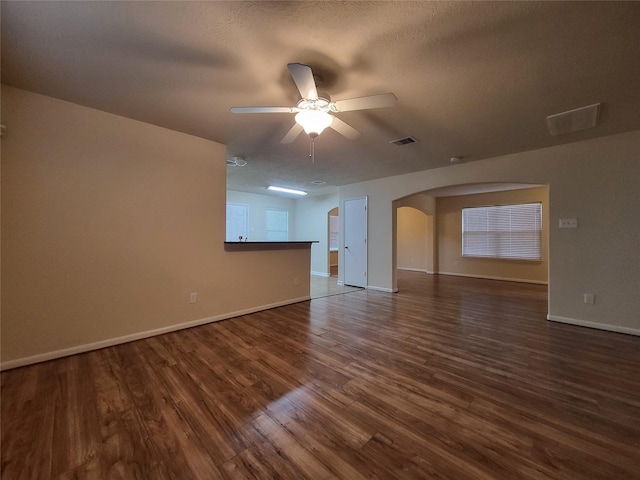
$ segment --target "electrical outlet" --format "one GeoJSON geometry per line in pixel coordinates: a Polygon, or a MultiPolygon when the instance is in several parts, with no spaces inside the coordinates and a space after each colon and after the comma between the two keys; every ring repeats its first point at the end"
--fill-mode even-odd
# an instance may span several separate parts
{"type": "Polygon", "coordinates": [[[189,303],[191,303],[192,304],[197,302],[197,292],[191,292],[190,295],[189,299],[189,303]]]}
{"type": "Polygon", "coordinates": [[[595,303],[595,295],[593,294],[585,293],[583,296],[583,300],[585,304],[589,304],[592,305],[595,303]]]}
{"type": "Polygon", "coordinates": [[[296,286],[300,285],[299,284],[299,278],[297,277],[295,277],[293,281],[293,284],[296,286]]]}
{"type": "Polygon", "coordinates": [[[559,219],[559,228],[577,228],[578,226],[578,222],[577,218],[568,218],[566,219],[559,219]]]}

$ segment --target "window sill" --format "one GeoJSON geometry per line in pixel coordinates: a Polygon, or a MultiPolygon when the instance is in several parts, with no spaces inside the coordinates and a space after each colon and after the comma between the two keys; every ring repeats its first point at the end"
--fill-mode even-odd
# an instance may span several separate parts
{"type": "Polygon", "coordinates": [[[510,258],[496,257],[478,256],[464,255],[459,258],[466,259],[478,259],[483,260],[498,261],[522,263],[535,263],[539,264],[545,261],[542,259],[530,259],[510,258]]]}

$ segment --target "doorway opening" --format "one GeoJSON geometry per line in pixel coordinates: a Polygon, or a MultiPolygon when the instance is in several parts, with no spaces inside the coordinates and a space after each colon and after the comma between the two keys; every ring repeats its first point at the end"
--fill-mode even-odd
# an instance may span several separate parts
{"type": "Polygon", "coordinates": [[[338,277],[339,263],[339,208],[337,206],[328,212],[328,252],[327,256],[328,260],[328,268],[329,276],[337,278],[338,277]]]}
{"type": "Polygon", "coordinates": [[[422,211],[412,207],[399,207],[397,213],[397,269],[404,270],[422,272],[433,274],[435,270],[434,268],[435,254],[434,226],[433,215],[426,214],[422,211]]]}
{"type": "MultiPolygon", "coordinates": [[[[443,187],[413,194],[393,201],[393,263],[392,282],[394,291],[397,291],[397,271],[406,270],[445,275],[548,285],[549,232],[548,209],[548,186],[533,184],[494,183],[443,187]],[[463,250],[463,210],[471,208],[493,206],[518,206],[528,204],[540,204],[542,214],[539,230],[540,240],[540,258],[530,261],[467,254],[463,250]]],[[[494,227],[509,232],[516,231],[531,236],[532,232],[525,229],[523,221],[509,222],[507,230],[501,224],[494,227]]]]}

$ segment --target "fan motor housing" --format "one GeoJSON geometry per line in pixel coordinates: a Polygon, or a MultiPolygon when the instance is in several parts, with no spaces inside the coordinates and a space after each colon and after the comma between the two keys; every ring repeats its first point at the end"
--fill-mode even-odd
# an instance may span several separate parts
{"type": "Polygon", "coordinates": [[[297,107],[301,110],[318,110],[322,111],[327,112],[331,110],[331,100],[323,97],[318,97],[318,100],[302,99],[298,102],[297,107]]]}

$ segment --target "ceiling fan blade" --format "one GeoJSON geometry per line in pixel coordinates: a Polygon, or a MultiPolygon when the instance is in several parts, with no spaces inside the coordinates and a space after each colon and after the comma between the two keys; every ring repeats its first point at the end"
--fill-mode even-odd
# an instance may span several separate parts
{"type": "Polygon", "coordinates": [[[386,93],[384,94],[374,95],[335,101],[334,103],[337,111],[339,112],[387,107],[395,106],[397,99],[393,93],[386,93]]]}
{"type": "Polygon", "coordinates": [[[334,116],[332,124],[329,126],[342,135],[349,139],[354,140],[360,137],[361,134],[356,130],[345,122],[334,116]]]}
{"type": "Polygon", "coordinates": [[[306,65],[295,63],[291,63],[287,65],[290,73],[302,97],[303,98],[309,100],[317,100],[318,96],[314,78],[311,68],[306,65]]]}
{"type": "Polygon", "coordinates": [[[272,107],[267,106],[263,107],[233,107],[229,110],[233,113],[243,114],[250,113],[294,113],[298,111],[295,107],[272,107]]]}
{"type": "Polygon", "coordinates": [[[289,144],[293,142],[303,130],[303,127],[297,123],[296,122],[293,126],[281,141],[282,144],[289,144]]]}

